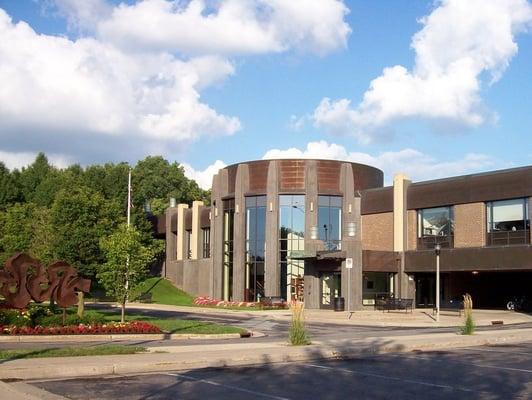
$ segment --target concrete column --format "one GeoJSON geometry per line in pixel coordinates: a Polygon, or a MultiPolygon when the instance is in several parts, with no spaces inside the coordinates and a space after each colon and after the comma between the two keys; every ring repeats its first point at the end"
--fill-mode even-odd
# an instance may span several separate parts
{"type": "Polygon", "coordinates": [[[223,204],[222,197],[227,194],[227,171],[222,169],[218,174],[213,177],[213,181],[211,199],[211,247],[212,269],[212,296],[217,299],[222,299],[223,271],[223,204]]]}
{"type": "Polygon", "coordinates": [[[167,268],[169,268],[171,261],[175,261],[177,257],[177,233],[172,232],[171,225],[172,218],[175,218],[177,211],[177,207],[168,207],[165,212],[165,227],[166,253],[166,257],[164,269],[162,274],[163,278],[167,276],[167,268]]]}
{"type": "Polygon", "coordinates": [[[187,209],[189,208],[187,204],[178,204],[177,207],[177,255],[176,260],[183,260],[187,259],[186,254],[187,250],[186,246],[185,223],[185,214],[187,209]]]}
{"type": "Polygon", "coordinates": [[[355,195],[354,180],[353,172],[350,164],[342,164],[340,180],[341,190],[343,194],[342,231],[342,249],[346,254],[346,258],[353,258],[353,266],[350,271],[347,270],[345,261],[342,262],[342,269],[341,273],[342,285],[342,295],[349,304],[348,306],[350,310],[359,310],[363,308],[362,303],[362,253],[361,230],[361,204],[360,197],[355,195]],[[349,237],[347,228],[349,223],[355,223],[355,237],[349,237]],[[348,297],[348,286],[350,286],[350,294],[348,297]],[[350,284],[347,283],[350,276],[350,284]]]}
{"type": "Polygon", "coordinates": [[[320,280],[314,262],[310,261],[306,261],[305,264],[304,289],[304,297],[305,307],[309,309],[318,309],[320,306],[320,280]]]}
{"type": "Polygon", "coordinates": [[[279,253],[279,197],[278,193],[279,181],[278,161],[272,160],[269,164],[267,183],[266,229],[265,269],[265,296],[280,296],[280,276],[279,253]]]}
{"type": "MultiPolygon", "coordinates": [[[[317,227],[318,219],[318,193],[317,170],[317,162],[313,160],[306,161],[305,182],[305,252],[314,253],[318,250],[322,250],[323,244],[319,239],[311,240],[311,227],[317,227]]],[[[305,261],[304,290],[304,297],[305,307],[312,309],[316,309],[320,307],[320,280],[317,272],[316,267],[312,261],[305,261]]]]}
{"type": "Polygon", "coordinates": [[[405,272],[405,252],[407,249],[407,232],[408,228],[407,211],[407,194],[408,186],[412,183],[405,174],[397,174],[394,178],[393,197],[394,209],[393,207],[394,233],[394,251],[399,252],[399,267],[397,291],[396,295],[402,298],[414,298],[415,294],[415,283],[405,272]]]}
{"type": "Polygon", "coordinates": [[[198,259],[201,252],[201,242],[200,237],[201,239],[200,216],[200,210],[204,203],[201,201],[193,201],[192,210],[192,230],[190,238],[191,242],[191,259],[198,259]]]}
{"type": "Polygon", "coordinates": [[[234,221],[233,244],[233,290],[232,297],[234,301],[244,301],[245,281],[245,251],[246,229],[245,194],[248,190],[249,184],[249,173],[247,164],[240,164],[236,172],[235,195],[235,208],[234,221]]]}

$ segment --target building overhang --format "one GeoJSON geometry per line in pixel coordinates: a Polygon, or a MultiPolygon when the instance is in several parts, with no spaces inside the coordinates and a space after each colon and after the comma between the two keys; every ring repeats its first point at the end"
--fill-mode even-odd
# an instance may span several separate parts
{"type": "Polygon", "coordinates": [[[339,250],[324,250],[320,251],[291,251],[291,254],[287,258],[294,260],[305,260],[314,261],[331,260],[342,261],[346,259],[346,252],[339,250]]]}

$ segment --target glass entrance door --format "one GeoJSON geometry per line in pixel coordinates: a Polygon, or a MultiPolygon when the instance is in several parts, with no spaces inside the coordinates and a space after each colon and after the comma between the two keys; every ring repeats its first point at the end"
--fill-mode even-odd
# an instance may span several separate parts
{"type": "Polygon", "coordinates": [[[333,302],[335,297],[340,297],[341,293],[341,272],[325,272],[321,274],[320,281],[321,291],[320,304],[320,308],[325,309],[333,309],[333,302]]]}
{"type": "Polygon", "coordinates": [[[420,274],[421,275],[416,276],[416,307],[425,308],[429,307],[433,307],[435,303],[435,294],[436,284],[434,275],[429,276],[420,274]]]}

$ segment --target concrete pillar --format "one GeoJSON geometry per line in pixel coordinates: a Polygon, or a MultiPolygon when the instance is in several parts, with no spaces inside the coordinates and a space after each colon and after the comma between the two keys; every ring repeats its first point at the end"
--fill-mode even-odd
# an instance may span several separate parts
{"type": "Polygon", "coordinates": [[[267,183],[266,229],[265,269],[265,296],[280,296],[280,276],[279,253],[279,198],[278,193],[279,181],[279,170],[278,161],[272,160],[269,164],[267,183]]]}
{"type": "Polygon", "coordinates": [[[222,290],[223,280],[223,203],[222,199],[227,193],[228,188],[227,178],[227,171],[222,169],[218,174],[213,177],[212,193],[211,198],[211,247],[212,269],[212,279],[213,285],[212,290],[214,298],[221,299],[223,294],[222,290]]]}
{"type": "Polygon", "coordinates": [[[362,254],[361,231],[361,204],[360,197],[355,195],[353,170],[350,164],[344,163],[341,169],[340,184],[343,195],[342,226],[342,249],[346,254],[346,258],[353,258],[353,266],[349,272],[346,266],[346,261],[342,262],[341,278],[342,280],[342,295],[345,299],[347,307],[351,310],[359,310],[363,308],[362,303],[362,254]],[[350,223],[355,223],[355,237],[349,237],[347,228],[350,223]],[[350,286],[350,293],[348,297],[348,286],[350,286]],[[350,276],[350,283],[347,282],[350,276]],[[347,305],[348,301],[351,304],[347,305]]]}
{"type": "MultiPolygon", "coordinates": [[[[317,227],[318,219],[318,192],[317,169],[317,162],[313,160],[306,161],[305,182],[305,252],[314,253],[318,250],[322,250],[323,244],[319,239],[311,239],[311,233],[312,227],[317,227]]],[[[305,307],[312,309],[316,309],[320,307],[320,281],[316,267],[312,261],[305,261],[304,290],[304,297],[305,307]]]]}
{"type": "Polygon", "coordinates": [[[313,261],[306,261],[305,264],[304,289],[304,297],[305,307],[309,309],[318,309],[320,306],[320,279],[315,265],[313,261]]]}
{"type": "Polygon", "coordinates": [[[185,214],[187,209],[189,208],[187,204],[178,204],[177,207],[177,255],[176,260],[183,260],[187,259],[186,253],[187,251],[185,229],[185,214]]]}
{"type": "Polygon", "coordinates": [[[405,272],[405,252],[407,249],[407,233],[408,229],[407,208],[407,194],[408,186],[412,183],[405,174],[398,174],[394,176],[393,199],[394,206],[393,210],[394,230],[394,251],[399,252],[399,269],[397,283],[398,296],[402,298],[414,298],[415,294],[415,283],[405,272]]]}
{"type": "Polygon", "coordinates": [[[198,259],[201,252],[201,239],[200,215],[201,207],[205,204],[201,201],[193,201],[192,210],[192,230],[190,238],[191,242],[191,259],[198,259]]]}
{"type": "Polygon", "coordinates": [[[237,169],[236,175],[235,192],[235,209],[234,220],[233,243],[233,290],[232,297],[234,301],[244,301],[245,281],[245,259],[246,223],[245,194],[249,189],[249,173],[247,164],[240,164],[237,169]]]}
{"type": "Polygon", "coordinates": [[[176,218],[177,211],[177,207],[168,207],[165,212],[165,226],[166,254],[166,258],[164,268],[162,272],[162,276],[165,277],[167,276],[167,268],[169,268],[171,261],[175,261],[177,257],[177,234],[172,231],[171,227],[173,218],[176,218]]]}

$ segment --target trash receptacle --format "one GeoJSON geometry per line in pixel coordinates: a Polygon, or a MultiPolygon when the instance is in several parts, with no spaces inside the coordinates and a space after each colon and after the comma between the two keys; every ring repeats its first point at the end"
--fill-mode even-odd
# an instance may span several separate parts
{"type": "Polygon", "coordinates": [[[344,311],[345,309],[345,299],[342,297],[336,297],[333,302],[334,310],[335,311],[344,311]]]}

